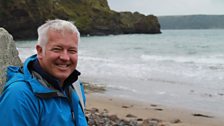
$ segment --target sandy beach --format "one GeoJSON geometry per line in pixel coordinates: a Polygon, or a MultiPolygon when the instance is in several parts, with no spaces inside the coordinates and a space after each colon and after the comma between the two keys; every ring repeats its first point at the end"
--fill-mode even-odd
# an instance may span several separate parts
{"type": "Polygon", "coordinates": [[[182,108],[178,108],[174,106],[173,108],[155,104],[141,103],[134,101],[105,96],[102,94],[89,93],[86,95],[87,99],[87,105],[86,103],[87,110],[89,109],[96,108],[100,111],[108,110],[109,115],[116,115],[120,118],[129,120],[132,119],[137,119],[141,121],[145,119],[149,119],[160,120],[160,126],[223,126],[224,122],[223,118],[214,115],[210,115],[209,113],[200,112],[196,111],[188,110],[182,108]]]}

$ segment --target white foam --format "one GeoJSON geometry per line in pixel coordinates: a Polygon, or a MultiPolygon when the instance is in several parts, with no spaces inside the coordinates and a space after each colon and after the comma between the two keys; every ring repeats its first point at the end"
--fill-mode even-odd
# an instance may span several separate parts
{"type": "Polygon", "coordinates": [[[205,56],[206,55],[200,56],[182,56],[178,55],[174,56],[168,56],[164,55],[166,56],[156,55],[148,55],[144,54],[140,56],[143,61],[168,61],[172,62],[189,63],[206,64],[223,64],[224,62],[224,54],[220,55],[221,54],[217,54],[205,56]]]}

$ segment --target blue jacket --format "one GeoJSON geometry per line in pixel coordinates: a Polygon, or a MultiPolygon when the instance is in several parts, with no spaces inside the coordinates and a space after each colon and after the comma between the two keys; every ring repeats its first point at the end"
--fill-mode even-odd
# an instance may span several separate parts
{"type": "MultiPolygon", "coordinates": [[[[8,67],[7,76],[7,82],[0,97],[0,125],[5,126],[88,126],[85,115],[80,105],[79,98],[74,89],[70,85],[65,88],[70,89],[70,95],[71,99],[70,100],[63,89],[61,91],[47,87],[38,81],[36,77],[33,77],[33,75],[29,69],[31,62],[33,62],[37,59],[35,54],[25,61],[22,72],[20,71],[20,67],[12,66],[8,67]],[[74,109],[74,113],[70,112],[74,109]]],[[[85,102],[84,88],[81,85],[81,91],[85,102]]]]}

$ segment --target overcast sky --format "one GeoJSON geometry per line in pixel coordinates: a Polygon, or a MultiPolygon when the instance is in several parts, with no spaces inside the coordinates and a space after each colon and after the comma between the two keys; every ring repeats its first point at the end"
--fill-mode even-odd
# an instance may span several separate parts
{"type": "Polygon", "coordinates": [[[202,14],[220,14],[224,15],[224,0],[108,0],[108,3],[111,9],[117,11],[129,11],[133,12],[137,11],[143,14],[147,15],[152,14],[157,16],[172,15],[183,15],[202,14]]]}

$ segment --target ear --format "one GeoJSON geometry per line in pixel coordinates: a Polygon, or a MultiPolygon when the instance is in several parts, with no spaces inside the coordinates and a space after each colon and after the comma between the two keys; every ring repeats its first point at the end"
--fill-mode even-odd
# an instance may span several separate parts
{"type": "Polygon", "coordinates": [[[43,49],[40,45],[36,45],[37,56],[40,61],[43,57],[43,49]]]}

